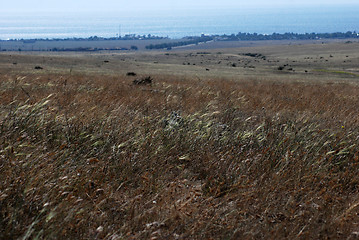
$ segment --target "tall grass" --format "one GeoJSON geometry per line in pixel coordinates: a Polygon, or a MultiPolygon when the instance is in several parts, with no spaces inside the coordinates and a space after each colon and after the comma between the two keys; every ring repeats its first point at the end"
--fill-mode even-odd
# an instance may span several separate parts
{"type": "Polygon", "coordinates": [[[307,82],[301,83],[257,80],[245,81],[183,79],[171,76],[155,76],[152,86],[133,86],[130,78],[75,75],[33,75],[21,76],[9,74],[1,76],[0,145],[0,239],[185,239],[320,238],[354,238],[358,236],[359,212],[358,188],[359,180],[358,113],[359,87],[355,84],[331,84],[307,82]]]}

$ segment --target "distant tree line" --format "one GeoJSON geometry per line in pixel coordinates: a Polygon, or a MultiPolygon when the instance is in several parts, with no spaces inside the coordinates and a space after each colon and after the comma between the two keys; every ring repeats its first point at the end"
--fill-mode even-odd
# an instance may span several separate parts
{"type": "MultiPolygon", "coordinates": [[[[359,38],[359,34],[355,31],[353,32],[349,31],[344,33],[343,32],[327,33],[282,33],[263,34],[253,33],[244,33],[240,32],[236,34],[212,35],[206,35],[187,37],[182,38],[181,41],[170,43],[160,44],[156,44],[147,46],[148,49],[155,49],[168,48],[187,45],[191,44],[195,44],[212,40],[221,41],[243,41],[272,40],[290,40],[327,39],[336,39],[355,38],[359,38]]],[[[118,40],[148,40],[169,39],[168,37],[164,37],[156,36],[150,34],[146,35],[141,35],[129,34],[124,36],[107,38],[95,36],[87,37],[89,38],[60,38],[48,39],[50,38],[42,39],[20,39],[0,40],[0,42],[4,41],[20,41],[26,43],[34,43],[37,41],[95,41],[118,40]]]]}
{"type": "MultiPolygon", "coordinates": [[[[86,47],[68,48],[56,48],[56,47],[51,49],[48,51],[61,52],[75,51],[78,52],[86,52],[103,51],[108,51],[121,50],[126,51],[130,49],[126,48],[94,48],[86,47]]],[[[136,47],[132,45],[131,50],[136,50],[138,49],[133,49],[132,47],[136,47]]]]}
{"type": "Polygon", "coordinates": [[[120,40],[151,40],[170,39],[167,37],[162,37],[149,34],[148,35],[144,35],[126,34],[128,35],[117,37],[112,37],[108,38],[95,36],[91,36],[87,38],[75,38],[77,37],[69,38],[47,38],[21,39],[0,40],[1,41],[19,41],[25,43],[34,43],[37,41],[99,41],[120,40]]]}
{"type": "Polygon", "coordinates": [[[359,38],[358,33],[349,31],[345,33],[338,32],[332,33],[306,33],[302,34],[296,33],[282,33],[284,34],[276,33],[269,34],[247,33],[243,33],[239,32],[238,34],[224,35],[215,35],[216,39],[222,41],[246,41],[269,40],[301,40],[324,39],[336,39],[355,38],[359,38]]]}
{"type": "Polygon", "coordinates": [[[304,40],[327,39],[340,39],[355,38],[359,38],[359,33],[349,31],[345,33],[338,32],[334,33],[306,33],[302,34],[296,33],[282,33],[284,34],[277,33],[267,34],[249,33],[242,33],[227,35],[201,35],[201,37],[186,37],[182,39],[182,41],[168,43],[154,44],[147,45],[145,49],[170,49],[174,47],[184,46],[193,44],[197,44],[203,42],[207,42],[212,40],[219,41],[249,41],[272,40],[304,40]]]}
{"type": "Polygon", "coordinates": [[[199,37],[190,37],[181,39],[184,41],[172,42],[168,43],[152,44],[146,46],[146,49],[170,49],[174,47],[185,46],[187,45],[198,44],[202,42],[206,42],[211,41],[215,38],[212,36],[203,36],[199,37]]]}

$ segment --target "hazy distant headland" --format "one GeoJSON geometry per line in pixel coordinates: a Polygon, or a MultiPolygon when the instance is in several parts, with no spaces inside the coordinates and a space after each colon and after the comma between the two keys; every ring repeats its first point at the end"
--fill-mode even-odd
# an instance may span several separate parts
{"type": "Polygon", "coordinates": [[[189,36],[178,39],[172,39],[168,37],[162,37],[149,34],[147,35],[141,35],[129,34],[124,36],[107,38],[104,37],[92,36],[88,38],[72,38],[20,39],[0,40],[0,51],[51,51],[55,52],[60,51],[101,51],[105,50],[118,51],[164,49],[170,50],[174,48],[211,42],[242,41],[254,41],[287,40],[309,40],[332,39],[359,39],[359,33],[348,31],[349,32],[321,33],[306,33],[302,34],[298,33],[274,33],[270,34],[244,33],[240,32],[236,34],[211,35],[189,36]]]}

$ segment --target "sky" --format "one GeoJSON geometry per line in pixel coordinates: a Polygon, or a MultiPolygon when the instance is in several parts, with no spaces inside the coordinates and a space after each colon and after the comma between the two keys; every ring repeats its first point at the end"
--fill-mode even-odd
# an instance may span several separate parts
{"type": "Polygon", "coordinates": [[[15,0],[17,1],[4,0],[0,5],[1,11],[82,11],[111,11],[118,10],[129,11],[140,10],[144,11],[165,10],[188,9],[208,9],[242,7],[258,7],[262,8],[269,7],[283,7],[325,5],[331,5],[335,4],[340,5],[351,4],[355,4],[359,6],[358,0],[275,0],[270,1],[268,0],[223,0],[219,1],[209,0],[178,0],[174,1],[164,0],[154,0],[150,1],[146,0],[134,0],[130,1],[126,0],[47,0],[15,0]]]}

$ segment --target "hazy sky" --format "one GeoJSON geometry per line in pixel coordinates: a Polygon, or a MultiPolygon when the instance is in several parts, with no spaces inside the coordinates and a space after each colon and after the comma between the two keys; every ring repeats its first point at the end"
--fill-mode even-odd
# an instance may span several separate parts
{"type": "Polygon", "coordinates": [[[100,10],[104,11],[109,10],[122,10],[129,11],[138,9],[152,11],[156,9],[169,9],[173,10],[190,8],[195,9],[222,8],[245,7],[249,6],[254,7],[267,7],[288,6],[315,5],[319,4],[324,5],[339,4],[337,5],[350,4],[358,4],[358,0],[279,0],[229,0],[223,0],[219,1],[209,0],[178,0],[174,1],[164,0],[154,0],[150,1],[146,0],[134,0],[130,1],[126,0],[69,0],[15,0],[17,1],[4,0],[0,5],[1,11],[37,11],[35,10],[44,11],[52,10],[61,11],[69,11],[88,10],[93,11],[100,10]]]}

